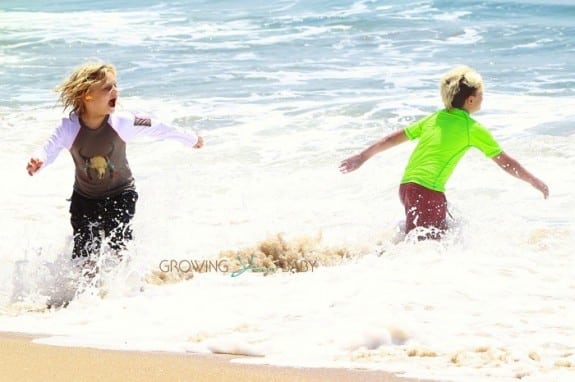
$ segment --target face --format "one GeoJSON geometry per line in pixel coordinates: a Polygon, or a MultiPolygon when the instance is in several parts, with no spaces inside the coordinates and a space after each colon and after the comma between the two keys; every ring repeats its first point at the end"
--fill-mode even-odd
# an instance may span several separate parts
{"type": "Polygon", "coordinates": [[[90,114],[97,116],[98,115],[106,115],[114,112],[119,95],[119,91],[117,87],[116,78],[113,73],[107,72],[104,80],[92,88],[86,96],[85,103],[86,111],[90,114]]]}
{"type": "Polygon", "coordinates": [[[483,93],[482,89],[477,89],[474,94],[468,97],[466,101],[466,105],[465,109],[471,114],[480,110],[481,108],[482,103],[483,99],[483,93]]]}

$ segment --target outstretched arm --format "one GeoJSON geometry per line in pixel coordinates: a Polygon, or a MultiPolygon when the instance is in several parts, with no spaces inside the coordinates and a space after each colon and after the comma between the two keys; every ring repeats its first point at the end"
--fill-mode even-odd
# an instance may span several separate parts
{"type": "Polygon", "coordinates": [[[347,173],[355,170],[360,167],[363,163],[376,154],[383,151],[400,144],[409,140],[407,136],[405,135],[404,130],[399,130],[388,135],[370,146],[361,152],[342,161],[339,168],[342,173],[347,173]]]}
{"type": "Polygon", "coordinates": [[[547,185],[524,168],[521,164],[511,157],[504,152],[502,153],[492,159],[501,167],[501,168],[511,175],[524,181],[530,184],[535,188],[539,190],[543,195],[546,200],[549,195],[549,189],[547,185]]]}
{"type": "Polygon", "coordinates": [[[203,138],[191,131],[187,131],[165,123],[160,120],[152,119],[146,116],[136,116],[130,113],[125,112],[121,113],[114,113],[110,119],[112,126],[124,141],[128,142],[139,137],[149,137],[162,140],[166,139],[178,141],[187,146],[195,148],[201,148],[204,144],[203,138]]]}
{"type": "Polygon", "coordinates": [[[44,168],[53,162],[62,150],[66,148],[70,148],[80,128],[79,124],[72,123],[69,118],[64,118],[45,143],[42,148],[35,151],[32,155],[26,167],[28,173],[31,177],[42,168],[44,168]]]}

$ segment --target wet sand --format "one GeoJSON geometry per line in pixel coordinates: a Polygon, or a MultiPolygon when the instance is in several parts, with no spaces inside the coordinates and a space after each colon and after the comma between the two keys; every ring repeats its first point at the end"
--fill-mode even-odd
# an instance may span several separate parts
{"type": "Polygon", "coordinates": [[[134,352],[72,347],[63,347],[32,343],[34,336],[14,333],[0,333],[0,380],[13,382],[78,381],[194,381],[242,382],[275,381],[284,382],[347,381],[414,382],[423,380],[402,378],[386,372],[357,369],[301,368],[249,365],[229,362],[238,356],[169,353],[159,352],[134,352]]]}

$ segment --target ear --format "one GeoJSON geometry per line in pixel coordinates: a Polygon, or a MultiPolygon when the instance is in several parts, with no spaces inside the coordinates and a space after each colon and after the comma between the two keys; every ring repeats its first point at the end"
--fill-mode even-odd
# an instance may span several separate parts
{"type": "Polygon", "coordinates": [[[90,101],[94,98],[90,95],[86,95],[85,98],[86,101],[90,101]]]}
{"type": "Polygon", "coordinates": [[[470,113],[474,110],[474,103],[476,102],[475,98],[477,98],[473,95],[469,95],[465,100],[462,108],[470,113]]]}

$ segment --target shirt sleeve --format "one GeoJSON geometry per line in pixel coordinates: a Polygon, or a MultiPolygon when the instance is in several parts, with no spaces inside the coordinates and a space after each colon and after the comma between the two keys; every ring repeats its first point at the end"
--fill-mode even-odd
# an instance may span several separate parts
{"type": "Polygon", "coordinates": [[[190,147],[194,146],[198,141],[198,137],[195,133],[184,131],[164,122],[147,117],[134,115],[129,113],[114,115],[111,121],[112,126],[118,133],[123,140],[127,142],[142,137],[149,137],[157,139],[163,139],[174,140],[190,147]]]}
{"type": "Polygon", "coordinates": [[[411,140],[418,138],[422,135],[423,127],[428,119],[434,116],[436,114],[432,114],[419,120],[408,126],[404,129],[404,132],[407,137],[411,140]]]}
{"type": "Polygon", "coordinates": [[[52,133],[43,146],[32,154],[32,157],[38,159],[44,163],[41,169],[54,162],[54,161],[63,149],[70,149],[79,130],[79,124],[73,122],[67,118],[63,118],[60,124],[52,133]]]}
{"type": "Polygon", "coordinates": [[[470,142],[472,146],[477,148],[484,153],[485,157],[492,158],[502,153],[503,151],[499,144],[493,137],[489,130],[484,127],[479,123],[475,123],[471,131],[470,138],[470,142]]]}

